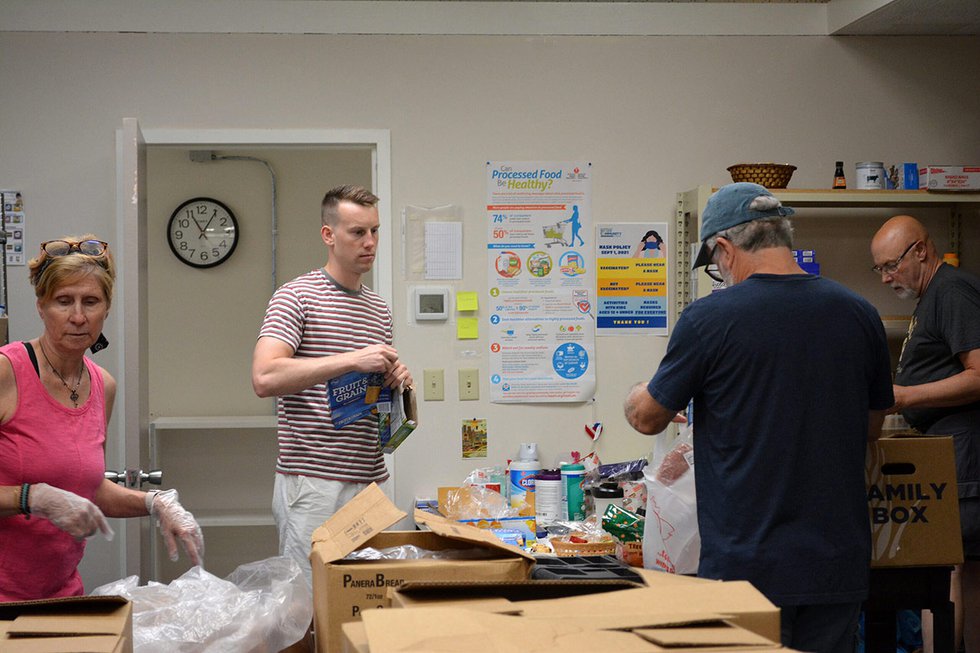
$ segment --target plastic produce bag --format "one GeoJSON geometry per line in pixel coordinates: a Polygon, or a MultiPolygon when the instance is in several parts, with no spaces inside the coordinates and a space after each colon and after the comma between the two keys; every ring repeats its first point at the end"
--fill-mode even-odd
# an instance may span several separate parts
{"type": "Polygon", "coordinates": [[[274,557],[240,566],[223,581],[197,565],[167,585],[152,582],[140,587],[136,575],[95,588],[92,595],[119,595],[133,601],[133,629],[134,653],[275,653],[302,639],[310,626],[313,611],[311,592],[298,565],[286,557],[274,557]]]}
{"type": "Polygon", "coordinates": [[[643,539],[643,551],[644,567],[679,574],[693,574],[697,572],[700,552],[700,537],[698,528],[693,460],[692,430],[688,426],[660,460],[656,460],[643,470],[647,489],[646,521],[643,539]]]}

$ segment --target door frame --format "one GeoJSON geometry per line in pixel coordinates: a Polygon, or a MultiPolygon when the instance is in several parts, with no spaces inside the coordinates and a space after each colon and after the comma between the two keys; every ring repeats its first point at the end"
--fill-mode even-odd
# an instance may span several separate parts
{"type": "MultiPolygon", "coordinates": [[[[115,334],[119,376],[115,405],[117,416],[110,427],[116,444],[111,451],[124,466],[145,469],[148,463],[149,415],[147,396],[147,295],[146,147],[160,145],[210,149],[225,147],[273,147],[290,146],[320,148],[359,146],[370,147],[372,152],[372,190],[379,198],[379,220],[382,233],[393,234],[394,224],[391,197],[391,170],[390,131],[385,129],[193,129],[141,128],[136,118],[124,118],[122,127],[116,131],[117,203],[117,233],[120,244],[118,256],[123,266],[117,283],[116,304],[121,309],[115,334]]],[[[130,523],[119,535],[117,541],[120,576],[138,575],[148,581],[149,561],[141,561],[141,539],[152,535],[147,524],[130,523]]],[[[375,289],[390,306],[393,298],[393,237],[380,239],[373,283],[375,289]]],[[[394,474],[393,457],[386,456],[392,478],[394,474]]]]}

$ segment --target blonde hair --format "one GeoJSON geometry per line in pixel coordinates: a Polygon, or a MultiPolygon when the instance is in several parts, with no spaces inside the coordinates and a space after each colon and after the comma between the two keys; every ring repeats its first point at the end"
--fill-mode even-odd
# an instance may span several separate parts
{"type": "MultiPolygon", "coordinates": [[[[42,249],[39,255],[28,262],[28,271],[30,280],[35,289],[35,296],[42,301],[47,301],[62,287],[90,275],[94,276],[102,288],[108,307],[111,304],[116,273],[111,251],[107,246],[105,252],[98,256],[83,254],[76,250],[62,256],[51,256],[42,249]]],[[[88,240],[100,240],[90,233],[80,237],[66,236],[59,239],[71,242],[80,242],[88,240]]]]}

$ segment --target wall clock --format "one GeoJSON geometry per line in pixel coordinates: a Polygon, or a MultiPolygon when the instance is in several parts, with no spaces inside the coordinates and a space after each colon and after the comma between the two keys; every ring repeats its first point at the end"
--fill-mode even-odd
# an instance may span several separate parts
{"type": "Polygon", "coordinates": [[[236,248],[239,237],[238,223],[234,214],[223,202],[207,197],[197,197],[184,202],[173,211],[168,225],[167,234],[168,243],[175,256],[184,263],[196,268],[207,268],[216,266],[228,259],[236,248]]]}

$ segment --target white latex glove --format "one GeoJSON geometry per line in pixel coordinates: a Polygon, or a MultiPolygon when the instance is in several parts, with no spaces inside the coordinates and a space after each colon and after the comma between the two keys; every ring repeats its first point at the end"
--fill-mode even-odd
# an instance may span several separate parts
{"type": "Polygon", "coordinates": [[[149,507],[150,516],[155,517],[164,539],[170,560],[177,561],[178,557],[177,540],[195,565],[203,566],[204,548],[203,534],[192,514],[182,507],[178,499],[177,489],[169,489],[150,494],[149,507]]]}
{"type": "Polygon", "coordinates": [[[104,534],[107,540],[112,540],[114,533],[101,510],[92,502],[71,492],[42,483],[30,485],[28,499],[31,514],[47,519],[60,529],[79,540],[91,536],[100,531],[104,534]]]}

